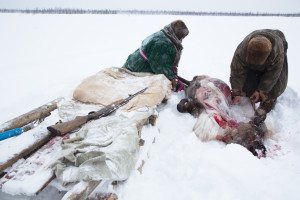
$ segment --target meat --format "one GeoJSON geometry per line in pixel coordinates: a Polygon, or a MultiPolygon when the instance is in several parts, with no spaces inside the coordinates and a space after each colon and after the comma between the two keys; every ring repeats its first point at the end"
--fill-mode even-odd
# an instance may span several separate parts
{"type": "Polygon", "coordinates": [[[221,80],[213,78],[206,76],[195,76],[186,90],[186,97],[188,98],[182,100],[177,106],[179,112],[188,112],[197,118],[203,110],[209,110],[210,114],[211,112],[221,115],[226,121],[231,120],[230,114],[231,96],[230,88],[226,83],[221,80]],[[195,108],[197,108],[197,112],[196,113],[195,108]]]}

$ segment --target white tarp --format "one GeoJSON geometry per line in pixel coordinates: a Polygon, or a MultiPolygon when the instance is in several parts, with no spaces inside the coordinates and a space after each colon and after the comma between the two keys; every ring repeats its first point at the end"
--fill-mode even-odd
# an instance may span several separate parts
{"type": "Polygon", "coordinates": [[[54,166],[57,178],[63,182],[89,181],[92,180],[123,180],[127,179],[134,167],[137,159],[138,145],[139,139],[137,125],[142,121],[147,119],[154,112],[154,108],[146,108],[130,112],[122,112],[120,111],[113,115],[92,121],[87,124],[71,138],[63,141],[61,154],[54,166]]]}
{"type": "MultiPolygon", "coordinates": [[[[129,94],[133,94],[146,87],[149,88],[143,93],[138,95],[112,115],[96,120],[90,121],[80,130],[69,139],[62,142],[62,150],[57,160],[53,166],[56,174],[57,178],[63,182],[69,182],[99,180],[124,180],[128,178],[136,163],[139,144],[138,127],[146,121],[149,117],[155,113],[156,105],[160,104],[164,99],[168,99],[171,93],[171,85],[169,80],[163,75],[155,75],[140,73],[132,73],[119,68],[109,68],[99,72],[95,75],[87,78],[76,88],[73,95],[76,100],[88,103],[107,105],[112,103],[118,100],[126,98],[129,94]]],[[[66,121],[71,120],[82,113],[87,113],[86,108],[91,109],[91,107],[97,105],[88,105],[80,103],[65,101],[58,106],[59,114],[62,119],[66,121]]]]}

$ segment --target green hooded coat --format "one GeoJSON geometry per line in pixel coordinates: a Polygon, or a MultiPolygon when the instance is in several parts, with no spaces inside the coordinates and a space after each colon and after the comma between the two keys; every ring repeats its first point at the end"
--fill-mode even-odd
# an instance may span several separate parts
{"type": "MultiPolygon", "coordinates": [[[[178,57],[177,62],[174,67],[174,65],[176,54],[178,54],[178,49],[176,49],[175,45],[167,35],[164,30],[160,30],[144,39],[140,48],[130,55],[129,56],[126,62],[122,67],[134,72],[149,72],[155,74],[163,74],[170,80],[175,79],[177,72],[177,66],[179,59],[178,57]],[[143,54],[147,57],[145,58],[142,57],[141,53],[145,53],[143,54]],[[141,48],[142,52],[139,52],[141,48]],[[175,67],[176,69],[172,68],[175,67]]],[[[182,49],[180,49],[180,54],[182,49]]]]}

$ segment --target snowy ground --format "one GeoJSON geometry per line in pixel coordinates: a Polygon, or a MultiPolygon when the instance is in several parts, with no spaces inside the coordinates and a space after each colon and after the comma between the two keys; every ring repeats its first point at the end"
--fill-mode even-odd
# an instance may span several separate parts
{"type": "MultiPolygon", "coordinates": [[[[159,107],[160,112],[156,127],[147,126],[143,130],[143,137],[150,137],[149,141],[156,141],[145,145],[141,152],[141,159],[146,160],[142,174],[134,170],[131,177],[116,188],[120,199],[253,199],[298,199],[300,194],[300,115],[299,99],[300,87],[298,75],[300,71],[297,59],[298,53],[297,49],[300,45],[299,34],[300,18],[254,17],[220,17],[164,16],[96,15],[42,15],[0,14],[0,70],[1,74],[0,87],[2,94],[0,102],[0,124],[54,99],[60,96],[71,97],[73,89],[87,76],[94,74],[104,68],[114,66],[121,67],[128,55],[138,48],[144,38],[174,20],[181,19],[187,23],[190,33],[183,42],[184,48],[179,70],[181,76],[191,80],[194,75],[206,74],[229,83],[230,62],[236,47],[247,34],[254,30],[264,28],[280,29],[285,33],[288,43],[289,81],[287,90],[280,98],[274,110],[269,115],[267,120],[273,123],[276,134],[276,140],[268,140],[269,146],[279,145],[269,158],[258,159],[239,145],[225,145],[219,142],[204,143],[198,140],[192,130],[195,120],[191,115],[177,113],[176,105],[184,93],[174,94],[167,105],[159,107]]],[[[40,199],[61,198],[46,191],[40,199]]],[[[14,197],[7,197],[0,193],[0,199],[14,199],[14,197]]]]}

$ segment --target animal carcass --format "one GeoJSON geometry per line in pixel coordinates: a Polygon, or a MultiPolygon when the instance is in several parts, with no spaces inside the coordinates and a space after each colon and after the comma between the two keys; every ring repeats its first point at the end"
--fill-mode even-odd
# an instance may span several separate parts
{"type": "Polygon", "coordinates": [[[263,140],[264,134],[267,130],[265,124],[256,119],[254,121],[254,110],[252,105],[248,98],[242,98],[242,105],[231,105],[232,101],[231,92],[229,86],[221,80],[215,78],[211,78],[207,76],[195,76],[185,91],[186,94],[186,98],[181,100],[177,107],[178,111],[183,113],[187,112],[198,118],[194,126],[193,130],[197,136],[199,138],[203,141],[213,140],[217,139],[226,143],[236,143],[245,147],[255,155],[265,155],[265,148],[263,144],[263,140]]]}

